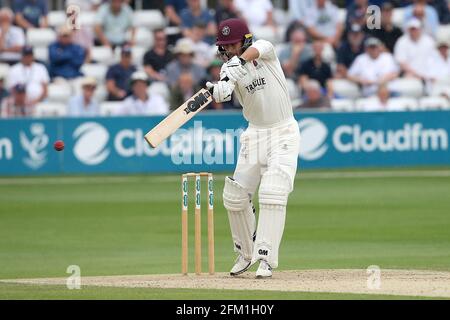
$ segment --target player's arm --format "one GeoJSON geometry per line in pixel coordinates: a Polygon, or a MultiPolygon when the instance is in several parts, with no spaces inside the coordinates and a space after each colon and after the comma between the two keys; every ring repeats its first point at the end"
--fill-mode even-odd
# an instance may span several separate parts
{"type": "Polygon", "coordinates": [[[257,49],[253,47],[249,47],[241,56],[242,59],[246,61],[246,62],[255,60],[259,58],[260,54],[260,53],[257,49]]]}
{"type": "Polygon", "coordinates": [[[252,44],[241,56],[240,58],[246,61],[252,61],[258,59],[268,60],[272,60],[276,59],[276,53],[273,44],[266,40],[258,40],[252,44]]]}

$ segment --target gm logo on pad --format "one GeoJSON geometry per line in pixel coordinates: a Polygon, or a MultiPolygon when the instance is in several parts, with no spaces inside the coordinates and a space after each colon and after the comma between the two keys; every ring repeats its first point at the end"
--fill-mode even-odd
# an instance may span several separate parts
{"type": "Polygon", "coordinates": [[[106,147],[109,140],[109,132],[101,125],[95,122],[87,122],[82,124],[74,131],[73,136],[75,143],[73,151],[76,158],[85,165],[96,165],[102,163],[108,156],[110,152],[106,147]]]}
{"type": "Polygon", "coordinates": [[[328,146],[325,142],[328,135],[328,129],[322,122],[315,118],[309,118],[302,119],[298,122],[301,135],[300,151],[299,154],[300,158],[304,160],[311,161],[316,160],[320,158],[325,154],[328,149],[328,146]]]}

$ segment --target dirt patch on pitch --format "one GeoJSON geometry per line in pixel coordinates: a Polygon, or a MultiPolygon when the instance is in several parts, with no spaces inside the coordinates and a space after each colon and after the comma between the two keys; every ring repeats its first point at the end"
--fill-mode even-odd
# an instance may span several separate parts
{"type": "MultiPolygon", "coordinates": [[[[262,280],[254,278],[254,272],[249,272],[239,277],[232,277],[225,273],[219,273],[215,275],[204,275],[200,276],[192,275],[185,276],[179,275],[147,275],[82,277],[81,286],[95,286],[145,288],[173,288],[206,289],[253,290],[314,292],[399,295],[437,297],[450,297],[450,272],[414,270],[381,270],[380,283],[370,277],[368,288],[368,280],[369,276],[365,270],[349,269],[339,269],[337,270],[310,270],[288,271],[277,271],[272,278],[262,280]]],[[[66,285],[66,278],[45,278],[41,279],[24,279],[4,280],[0,281],[27,284],[52,285],[66,285]]]]}

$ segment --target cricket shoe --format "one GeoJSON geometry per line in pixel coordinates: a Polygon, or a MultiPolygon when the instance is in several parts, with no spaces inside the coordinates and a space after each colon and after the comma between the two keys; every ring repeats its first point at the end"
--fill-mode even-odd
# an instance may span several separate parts
{"type": "Polygon", "coordinates": [[[272,269],[271,267],[266,261],[262,260],[261,259],[260,264],[256,272],[256,278],[259,279],[268,278],[272,277],[272,269]]]}
{"type": "Polygon", "coordinates": [[[250,260],[246,260],[242,255],[239,255],[236,260],[234,265],[231,270],[230,273],[231,276],[235,276],[239,275],[243,273],[249,269],[251,265],[251,261],[250,260]]]}

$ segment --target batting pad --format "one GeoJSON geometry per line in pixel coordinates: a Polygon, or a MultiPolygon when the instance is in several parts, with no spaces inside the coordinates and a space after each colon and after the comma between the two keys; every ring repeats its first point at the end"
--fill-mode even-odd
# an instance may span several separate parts
{"type": "Polygon", "coordinates": [[[284,230],[286,212],[286,208],[288,196],[292,189],[291,179],[288,174],[281,170],[277,169],[267,171],[262,178],[259,193],[260,210],[256,240],[252,262],[263,260],[267,261],[272,268],[278,267],[278,257],[279,247],[284,230]]]}
{"type": "Polygon", "coordinates": [[[234,245],[234,251],[239,253],[247,260],[251,260],[252,258],[253,243],[256,224],[255,214],[248,191],[237,182],[230,177],[226,177],[223,195],[224,205],[228,212],[229,221],[234,245]]]}

